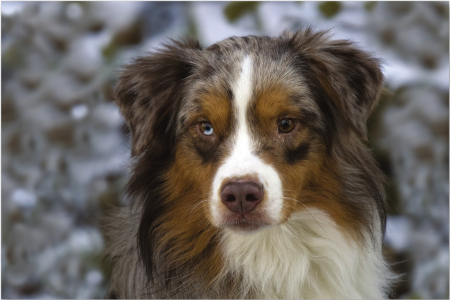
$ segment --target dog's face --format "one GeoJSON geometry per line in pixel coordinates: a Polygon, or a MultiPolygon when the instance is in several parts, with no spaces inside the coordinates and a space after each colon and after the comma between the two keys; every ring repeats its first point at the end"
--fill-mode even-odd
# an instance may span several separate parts
{"type": "Polygon", "coordinates": [[[179,130],[181,137],[178,147],[178,158],[191,157],[189,169],[192,174],[208,173],[199,184],[202,190],[201,199],[207,199],[204,204],[208,219],[216,226],[239,230],[251,230],[285,221],[291,213],[302,209],[302,204],[297,200],[301,198],[301,186],[313,175],[325,152],[324,140],[319,133],[325,131],[319,108],[313,100],[310,92],[299,71],[295,70],[292,57],[286,56],[275,60],[267,57],[267,53],[248,53],[238,53],[228,57],[223,66],[216,67],[209,65],[210,77],[200,77],[192,83],[188,96],[182,104],[178,119],[179,130]],[[230,72],[224,73],[220,72],[223,67],[230,72]]]}
{"type": "Polygon", "coordinates": [[[326,186],[326,191],[338,195],[342,193],[334,169],[327,164],[337,134],[341,141],[356,135],[365,139],[365,121],[380,91],[382,76],[375,60],[345,42],[330,42],[322,35],[309,32],[285,36],[275,39],[256,37],[228,39],[202,51],[196,44],[177,44],[152,57],[142,59],[128,67],[118,89],[118,103],[131,128],[134,155],[143,155],[153,147],[159,147],[171,157],[169,166],[164,174],[167,198],[180,218],[194,214],[197,220],[207,219],[216,227],[240,231],[251,231],[286,221],[294,213],[311,206],[325,210],[339,222],[348,222],[345,204],[340,202],[338,197],[327,197],[316,190],[326,186]]]}

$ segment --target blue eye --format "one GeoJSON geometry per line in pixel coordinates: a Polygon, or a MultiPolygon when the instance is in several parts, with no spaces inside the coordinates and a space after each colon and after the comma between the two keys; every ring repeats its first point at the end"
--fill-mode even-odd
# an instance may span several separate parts
{"type": "Polygon", "coordinates": [[[213,128],[211,124],[206,122],[202,122],[200,125],[200,127],[201,131],[204,135],[209,136],[213,135],[213,128]]]}

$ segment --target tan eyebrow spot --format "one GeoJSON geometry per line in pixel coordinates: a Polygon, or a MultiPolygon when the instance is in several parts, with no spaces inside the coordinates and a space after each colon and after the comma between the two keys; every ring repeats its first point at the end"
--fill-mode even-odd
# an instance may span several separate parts
{"type": "Polygon", "coordinates": [[[212,91],[206,92],[199,97],[199,108],[196,113],[192,115],[190,119],[197,121],[201,118],[206,118],[212,125],[214,129],[214,133],[223,135],[227,133],[230,129],[230,124],[232,119],[232,115],[231,100],[225,91],[212,91]]]}

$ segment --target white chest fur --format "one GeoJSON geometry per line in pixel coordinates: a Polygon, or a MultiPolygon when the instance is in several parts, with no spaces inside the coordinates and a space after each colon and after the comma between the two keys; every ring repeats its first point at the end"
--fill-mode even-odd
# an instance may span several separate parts
{"type": "Polygon", "coordinates": [[[243,296],[251,291],[256,292],[256,298],[283,298],[287,299],[312,298],[381,298],[386,297],[385,292],[389,272],[381,253],[381,244],[374,247],[372,241],[367,241],[367,248],[362,248],[353,241],[342,234],[334,222],[324,213],[318,210],[310,210],[294,215],[286,224],[267,228],[255,233],[239,233],[229,230],[225,231],[222,242],[227,272],[243,275],[242,290],[243,296]]]}

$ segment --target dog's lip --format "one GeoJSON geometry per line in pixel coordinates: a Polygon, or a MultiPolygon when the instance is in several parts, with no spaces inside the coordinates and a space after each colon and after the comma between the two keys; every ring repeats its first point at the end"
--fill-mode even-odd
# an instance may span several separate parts
{"type": "Polygon", "coordinates": [[[243,218],[242,218],[239,220],[228,222],[229,225],[234,225],[245,224],[243,223],[248,224],[261,224],[261,222],[255,221],[257,222],[253,221],[243,218]]]}
{"type": "Polygon", "coordinates": [[[267,226],[272,225],[272,222],[266,218],[256,217],[258,218],[250,218],[243,217],[239,215],[239,217],[230,218],[226,218],[223,223],[224,227],[240,231],[255,231],[263,227],[267,226]]]}
{"type": "Polygon", "coordinates": [[[230,223],[225,226],[233,230],[249,232],[256,231],[262,228],[270,225],[270,224],[259,222],[250,222],[246,221],[242,220],[244,221],[230,223]]]}

